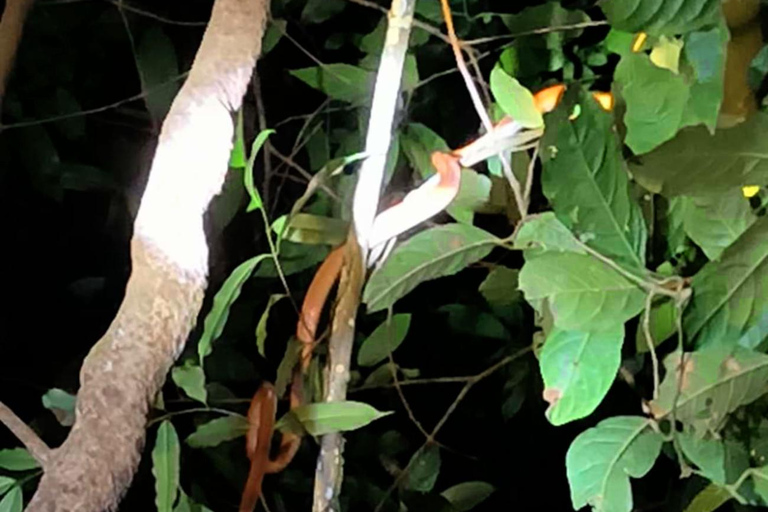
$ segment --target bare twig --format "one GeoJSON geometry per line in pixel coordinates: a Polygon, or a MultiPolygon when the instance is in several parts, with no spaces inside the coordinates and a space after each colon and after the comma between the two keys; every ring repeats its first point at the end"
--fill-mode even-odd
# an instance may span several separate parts
{"type": "MultiPolygon", "coordinates": [[[[263,99],[260,79],[258,73],[254,73],[252,80],[252,88],[255,99],[259,131],[262,132],[267,129],[266,110],[263,99]]],[[[264,205],[270,205],[270,183],[273,174],[270,155],[271,142],[267,139],[264,144],[264,150],[262,153],[264,170],[263,168],[264,175],[262,191],[264,205]]]]}
{"type": "MultiPolygon", "coordinates": [[[[460,43],[455,33],[452,16],[448,0],[441,0],[443,13],[447,27],[448,35],[459,71],[464,81],[471,98],[476,111],[481,120],[484,127],[488,133],[492,133],[493,127],[491,120],[483,104],[478,91],[470,75],[463,57],[460,43]]],[[[527,209],[525,204],[521,187],[519,182],[512,171],[510,163],[505,154],[499,152],[498,157],[501,161],[505,176],[512,189],[521,218],[525,217],[527,213],[527,209]]]]}
{"type": "Polygon", "coordinates": [[[162,23],[180,26],[197,27],[205,27],[208,22],[204,21],[197,22],[193,21],[183,21],[173,20],[151,12],[130,5],[125,3],[121,0],[104,0],[115,5],[124,10],[162,23]]]}
{"type": "MultiPolygon", "coordinates": [[[[533,350],[533,346],[528,346],[502,359],[485,370],[469,378],[456,397],[431,432],[422,446],[416,452],[427,446],[435,443],[435,438],[447,421],[475,384],[486,378],[501,368],[515,361],[533,350]]],[[[410,462],[401,472],[386,492],[379,503],[374,510],[374,512],[380,512],[391,494],[409,474],[410,466],[413,462],[415,458],[411,458],[410,462]]]]}
{"type": "Polygon", "coordinates": [[[657,400],[659,396],[660,378],[660,372],[659,363],[655,348],[654,340],[650,328],[650,319],[652,307],[652,302],[655,294],[651,291],[647,295],[644,315],[643,320],[643,329],[645,338],[651,355],[653,375],[653,400],[657,400]]]}
{"type": "Polygon", "coordinates": [[[9,78],[21,38],[26,17],[35,0],[6,0],[5,5],[0,22],[0,104],[5,94],[5,87],[9,78]]]}
{"type": "Polygon", "coordinates": [[[23,421],[8,407],[4,403],[0,402],[0,423],[4,424],[26,448],[35,460],[39,463],[41,467],[45,468],[50,458],[51,450],[41,438],[23,421]]]}

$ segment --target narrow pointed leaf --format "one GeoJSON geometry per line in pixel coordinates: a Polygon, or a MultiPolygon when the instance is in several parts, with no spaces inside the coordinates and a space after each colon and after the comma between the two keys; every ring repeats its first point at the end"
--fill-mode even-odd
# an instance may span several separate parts
{"type": "Polygon", "coordinates": [[[0,512],[22,512],[23,506],[23,498],[21,488],[18,486],[14,486],[0,501],[0,512]]]}
{"type": "Polygon", "coordinates": [[[379,411],[365,403],[350,401],[336,402],[313,403],[292,409],[292,413],[310,435],[316,436],[323,435],[333,432],[339,432],[355,430],[392,413],[379,411]]]}
{"type": "Polygon", "coordinates": [[[39,464],[25,448],[14,448],[0,450],[0,468],[12,471],[23,471],[38,468],[39,464]]]}
{"type": "Polygon", "coordinates": [[[155,502],[158,512],[171,512],[178,493],[180,469],[180,448],[178,436],[171,422],[166,420],[161,423],[158,429],[152,454],[152,472],[155,478],[155,487],[156,495],[155,502]]]}
{"type": "Polygon", "coordinates": [[[718,509],[732,498],[732,496],[727,489],[714,484],[710,484],[696,495],[686,508],[684,512],[713,512],[718,509]]]}
{"type": "Polygon", "coordinates": [[[387,358],[389,354],[398,348],[405,338],[409,330],[411,318],[411,314],[398,314],[391,317],[391,324],[386,320],[380,324],[362,344],[358,353],[357,361],[360,366],[374,366],[387,358]]]}
{"type": "Polygon", "coordinates": [[[213,447],[223,442],[238,438],[246,433],[249,427],[247,419],[241,416],[233,416],[217,418],[201,425],[190,435],[186,439],[186,443],[193,448],[198,448],[213,447]]]}
{"type": "Polygon", "coordinates": [[[187,360],[183,366],[177,366],[172,369],[171,375],[174,383],[186,393],[189,397],[198,401],[205,405],[207,398],[207,392],[205,386],[205,374],[203,368],[196,364],[191,360],[187,360]]]}

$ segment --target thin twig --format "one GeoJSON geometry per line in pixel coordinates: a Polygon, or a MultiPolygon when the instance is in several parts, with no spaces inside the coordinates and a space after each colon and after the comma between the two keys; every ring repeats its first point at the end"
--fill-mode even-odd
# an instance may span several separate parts
{"type": "MultiPolygon", "coordinates": [[[[455,58],[458,69],[463,79],[476,111],[485,129],[489,134],[493,134],[493,125],[478,92],[465,63],[458,38],[455,33],[452,16],[448,0],[441,0],[441,4],[444,17],[447,27],[448,35],[455,58]]],[[[521,187],[519,182],[512,171],[511,166],[505,154],[501,152],[497,155],[501,162],[504,173],[513,191],[518,209],[522,218],[526,217],[526,213],[521,187]]]]}
{"type": "MultiPolygon", "coordinates": [[[[501,368],[515,361],[533,350],[533,346],[528,346],[502,359],[485,370],[469,378],[458,394],[456,398],[447,409],[430,434],[424,443],[416,452],[420,451],[430,444],[434,444],[436,436],[456,409],[460,403],[467,395],[474,385],[486,378],[501,368]]],[[[412,457],[407,466],[402,470],[393,483],[387,490],[375,508],[373,512],[380,512],[385,504],[387,499],[407,476],[415,457],[412,457]]]]}
{"type": "MultiPolygon", "coordinates": [[[[268,127],[266,117],[266,110],[263,99],[260,79],[254,68],[254,73],[252,79],[252,88],[256,105],[259,130],[261,132],[265,131],[268,127]]],[[[263,204],[268,206],[270,203],[270,183],[273,174],[269,149],[272,145],[268,138],[264,144],[265,149],[262,153],[264,167],[263,172],[264,175],[262,188],[263,204]]]]}
{"type": "Polygon", "coordinates": [[[660,372],[659,363],[655,348],[654,341],[650,328],[650,318],[652,307],[652,301],[655,293],[651,290],[647,295],[644,318],[643,319],[643,329],[645,338],[651,355],[653,375],[653,400],[658,400],[659,396],[660,378],[660,372]]]}
{"type": "Polygon", "coordinates": [[[104,0],[115,5],[120,8],[138,15],[152,19],[159,22],[178,26],[199,27],[204,27],[209,23],[206,21],[194,22],[173,20],[159,15],[130,5],[125,3],[120,0],[104,0]]]}
{"type": "Polygon", "coordinates": [[[464,43],[467,46],[475,46],[497,41],[513,39],[525,36],[546,34],[556,32],[573,30],[583,28],[589,28],[605,26],[609,23],[603,19],[596,21],[583,22],[567,25],[545,27],[503,35],[486,37],[469,40],[465,40],[464,43]]]}
{"type": "Polygon", "coordinates": [[[4,403],[0,402],[0,423],[4,424],[26,448],[35,460],[44,468],[50,459],[52,450],[46,444],[37,434],[8,407],[4,403]]]}

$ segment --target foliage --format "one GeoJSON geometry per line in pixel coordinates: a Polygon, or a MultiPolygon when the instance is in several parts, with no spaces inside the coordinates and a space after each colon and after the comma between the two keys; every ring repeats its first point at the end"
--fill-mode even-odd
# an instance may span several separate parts
{"type": "MultiPolygon", "coordinates": [[[[505,155],[530,204],[520,209],[500,158],[463,170],[458,197],[443,213],[402,236],[367,275],[354,346],[349,400],[323,404],[326,312],[303,385],[308,403],[282,416],[276,428],[315,436],[345,431],[343,510],[503,510],[513,503],[521,509],[626,512],[637,509],[712,511],[727,503],[768,507],[768,355],[768,193],[768,114],[759,110],[732,127],[722,111],[730,93],[765,104],[766,50],[746,59],[731,42],[746,28],[728,26],[720,0],[613,0],[496,2],[451,0],[457,32],[492,120],[509,113],[527,129],[521,149],[505,155]],[[541,116],[532,93],[557,82],[568,86],[557,108],[541,116]],[[616,107],[606,112],[589,93],[611,90],[616,107]],[[752,61],[742,71],[729,68],[737,60],[752,61]],[[734,75],[746,90],[734,91],[734,75]]],[[[227,185],[210,209],[211,285],[199,323],[152,410],[147,466],[126,500],[126,510],[198,511],[232,509],[247,472],[245,406],[261,381],[274,381],[281,399],[299,357],[295,317],[313,272],[330,248],[344,242],[351,222],[350,200],[361,158],[380,52],[386,39],[386,16],[366,3],[335,0],[274,0],[258,79],[238,117],[227,185]]],[[[6,240],[21,252],[6,292],[11,300],[8,341],[24,339],[6,358],[8,380],[26,381],[29,372],[47,392],[24,391],[44,435],[54,439],[73,424],[76,366],[89,345],[70,346],[64,339],[91,339],[108,324],[128,273],[127,256],[108,258],[85,241],[97,233],[114,254],[124,254],[148,161],[162,121],[191,61],[203,26],[211,6],[137,2],[132,11],[127,5],[40,5],[33,13],[3,107],[3,137],[0,141],[0,190],[17,190],[1,202],[15,219],[6,240]],[[39,299],[50,322],[19,313],[39,299]]],[[[397,198],[435,174],[430,154],[461,146],[476,137],[479,123],[447,42],[436,34],[445,27],[437,1],[419,0],[388,160],[385,185],[397,198]]],[[[289,469],[264,481],[265,499],[273,510],[308,509],[316,441],[306,440],[289,469]]],[[[17,511],[42,470],[26,449],[0,449],[0,510],[17,511]]]]}

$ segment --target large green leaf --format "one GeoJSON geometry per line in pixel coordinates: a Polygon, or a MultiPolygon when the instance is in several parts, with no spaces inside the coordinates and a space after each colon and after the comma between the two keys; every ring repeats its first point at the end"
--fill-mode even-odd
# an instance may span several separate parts
{"type": "Polygon", "coordinates": [[[505,113],[526,128],[538,128],[544,126],[542,115],[536,107],[532,93],[518,82],[516,79],[510,76],[498,65],[491,71],[490,82],[491,90],[497,102],[505,113]]]}
{"type": "Polygon", "coordinates": [[[726,416],[741,406],[750,403],[764,394],[768,383],[768,356],[747,349],[737,348],[729,356],[730,348],[711,346],[686,354],[682,378],[680,383],[680,352],[672,353],[665,359],[666,375],[659,389],[659,399],[651,402],[651,412],[657,418],[662,418],[671,413],[676,399],[675,418],[679,421],[691,424],[700,432],[719,429],[726,416]]]}
{"type": "Polygon", "coordinates": [[[571,497],[574,509],[578,510],[589,503],[595,512],[631,512],[633,502],[629,477],[640,478],[650,470],[660,452],[663,440],[660,434],[653,429],[651,420],[640,417],[625,416],[609,418],[579,435],[572,443],[567,453],[566,462],[567,475],[571,490],[571,497]]]}
{"type": "Polygon", "coordinates": [[[686,233],[704,252],[711,261],[717,259],[723,251],[742,235],[757,219],[748,201],[744,196],[740,187],[717,194],[692,197],[682,196],[683,204],[683,226],[686,233]]]}
{"type": "Polygon", "coordinates": [[[655,35],[662,34],[673,35],[693,31],[705,26],[715,23],[719,20],[721,0],[605,0],[599,4],[613,28],[629,32],[636,32],[643,31],[655,35]]]}
{"type": "Polygon", "coordinates": [[[728,490],[720,486],[714,484],[710,484],[697,494],[685,509],[685,512],[713,512],[730,500],[732,496],[728,490]]]}
{"type": "Polygon", "coordinates": [[[589,416],[601,402],[615,378],[621,362],[621,349],[624,336],[623,324],[619,323],[613,329],[597,332],[568,331],[556,329],[549,333],[540,356],[540,367],[545,386],[544,397],[551,404],[545,413],[552,424],[558,425],[589,416]]]}
{"type": "Polygon", "coordinates": [[[754,339],[761,340],[768,332],[768,262],[768,217],[761,217],[731,245],[723,252],[719,260],[708,263],[692,279],[693,297],[684,314],[684,327],[689,339],[699,347],[711,344],[725,344],[731,346],[754,339]]]}
{"type": "Polygon", "coordinates": [[[389,354],[398,348],[405,338],[409,330],[411,318],[411,314],[398,314],[391,317],[391,323],[387,320],[381,323],[361,345],[357,357],[358,365],[363,366],[374,366],[387,358],[389,354]]]}
{"type": "Polygon", "coordinates": [[[196,448],[214,447],[223,442],[238,438],[244,435],[247,431],[249,427],[248,420],[241,416],[236,416],[232,415],[214,419],[208,422],[198,426],[196,430],[186,438],[185,442],[191,447],[196,448]]]}
{"type": "Polygon", "coordinates": [[[591,256],[565,252],[545,251],[526,251],[526,262],[521,271],[519,283],[527,301],[541,314],[548,307],[554,316],[555,323],[560,329],[588,331],[611,329],[636,315],[644,306],[645,292],[606,264],[591,256]]]}
{"type": "Polygon", "coordinates": [[[375,77],[375,73],[345,63],[338,63],[314,67],[291,70],[290,73],[310,86],[323,92],[332,99],[358,104],[367,101],[372,92],[375,77]]]}
{"type": "Polygon", "coordinates": [[[632,175],[648,190],[669,196],[680,195],[700,195],[720,192],[742,186],[768,183],[768,114],[756,113],[746,121],[732,128],[718,130],[712,135],[703,127],[685,128],[673,139],[639,158],[639,162],[631,165],[632,175]]]}
{"type": "Polygon", "coordinates": [[[152,472],[155,478],[155,485],[156,497],[155,502],[158,512],[171,512],[178,494],[180,473],[180,448],[178,436],[171,422],[166,420],[161,423],[158,429],[154,447],[152,451],[152,472]]]}
{"type": "Polygon", "coordinates": [[[581,91],[569,91],[560,106],[551,114],[546,117],[547,127],[541,143],[543,191],[550,201],[557,216],[580,240],[619,263],[633,268],[644,268],[646,229],[639,206],[632,199],[628,184],[628,177],[610,115],[602,110],[596,102],[581,91]],[[570,120],[574,97],[580,103],[580,113],[574,120],[570,120]]]}
{"type": "Polygon", "coordinates": [[[449,224],[422,231],[396,248],[381,267],[373,273],[367,284],[363,294],[363,300],[368,306],[368,312],[374,312],[389,307],[416,287],[421,282],[454,274],[486,256],[501,240],[480,228],[462,224],[449,224]]]}
{"type": "Polygon", "coordinates": [[[204,321],[204,329],[198,344],[198,354],[201,366],[205,357],[212,352],[212,344],[222,333],[227,321],[231,306],[239,296],[243,285],[247,281],[258,264],[263,260],[272,256],[268,254],[263,254],[254,257],[242,263],[230,274],[214,297],[212,307],[204,321]]]}
{"type": "MultiPolygon", "coordinates": [[[[333,432],[351,431],[362,427],[382,417],[392,414],[391,412],[382,412],[365,403],[350,401],[313,403],[294,408],[291,412],[309,434],[315,436],[323,435],[333,432]]],[[[281,420],[281,424],[286,420],[281,420]]]]}

